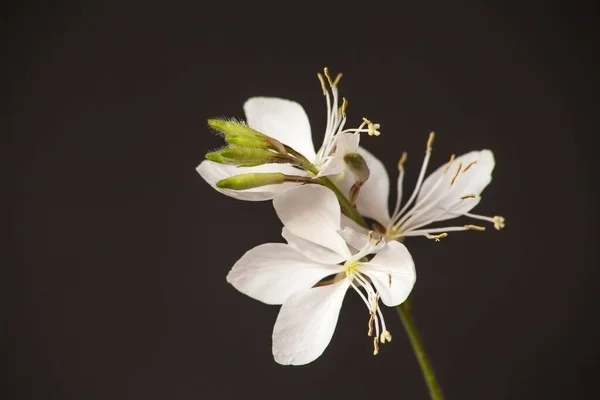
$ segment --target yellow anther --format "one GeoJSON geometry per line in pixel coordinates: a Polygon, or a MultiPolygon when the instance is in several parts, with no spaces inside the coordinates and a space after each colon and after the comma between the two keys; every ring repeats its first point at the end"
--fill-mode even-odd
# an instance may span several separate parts
{"type": "Polygon", "coordinates": [[[317,73],[318,78],[321,84],[322,90],[324,95],[327,95],[327,91],[325,83],[323,76],[319,73],[317,73]]]}
{"type": "Polygon", "coordinates": [[[327,80],[330,86],[333,87],[333,82],[329,73],[329,71],[327,67],[324,68],[324,73],[327,80]]]}
{"type": "Polygon", "coordinates": [[[332,87],[336,87],[341,79],[343,75],[342,73],[338,73],[334,81],[333,82],[332,87]]]}
{"type": "Polygon", "coordinates": [[[382,333],[380,336],[380,342],[383,344],[387,342],[391,342],[392,338],[391,333],[387,330],[383,332],[382,333]]]}
{"type": "Polygon", "coordinates": [[[448,236],[448,234],[444,232],[445,233],[443,233],[436,235],[430,235],[429,238],[435,240],[437,242],[441,241],[439,240],[448,236]]]}
{"type": "Polygon", "coordinates": [[[471,198],[475,198],[478,197],[474,194],[467,194],[460,196],[461,201],[462,200],[471,198]]]}
{"type": "Polygon", "coordinates": [[[461,170],[462,165],[463,164],[459,162],[458,168],[457,169],[455,173],[451,179],[450,184],[451,185],[453,185],[461,170]]]}
{"type": "Polygon", "coordinates": [[[455,154],[452,154],[450,157],[450,158],[443,171],[443,173],[446,173],[450,167],[455,158],[455,154]]]}
{"type": "Polygon", "coordinates": [[[462,171],[463,173],[467,171],[471,166],[477,163],[477,160],[472,160],[474,161],[470,161],[467,165],[466,164],[462,171]]]}
{"type": "Polygon", "coordinates": [[[348,102],[346,98],[344,96],[342,99],[342,104],[339,108],[339,111],[341,115],[345,118],[346,116],[345,112],[347,108],[348,104],[348,102]]]}
{"type": "Polygon", "coordinates": [[[494,216],[493,219],[494,226],[496,230],[499,230],[505,227],[505,218],[504,218],[500,216],[494,216]]]}
{"type": "Polygon", "coordinates": [[[435,131],[434,133],[433,131],[429,133],[429,135],[427,143],[426,152],[429,153],[432,151],[432,146],[435,136],[435,131]]]}
{"type": "Polygon", "coordinates": [[[370,315],[370,317],[368,323],[368,331],[367,333],[370,338],[373,334],[373,324],[375,316],[375,313],[371,312],[370,315]]]}
{"type": "Polygon", "coordinates": [[[399,158],[398,165],[398,169],[399,171],[403,170],[403,166],[405,163],[407,159],[407,152],[403,152],[400,159],[399,158]]]}
{"type": "Polygon", "coordinates": [[[379,338],[374,336],[373,343],[374,348],[373,355],[377,355],[379,352],[379,338]]]}
{"type": "Polygon", "coordinates": [[[485,231],[485,227],[476,225],[465,225],[464,227],[470,230],[481,231],[485,231]]]}

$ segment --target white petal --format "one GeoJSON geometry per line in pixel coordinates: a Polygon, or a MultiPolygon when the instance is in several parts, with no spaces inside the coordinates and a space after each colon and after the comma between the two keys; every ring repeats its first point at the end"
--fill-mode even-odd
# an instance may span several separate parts
{"type": "MultiPolygon", "coordinates": [[[[418,222],[428,220],[446,209],[452,209],[451,213],[446,214],[435,220],[440,221],[461,215],[469,211],[478,204],[480,194],[491,181],[491,175],[495,165],[493,153],[489,150],[469,152],[455,159],[443,177],[443,181],[427,199],[426,205],[436,200],[441,199],[434,209],[426,213],[408,225],[413,226],[418,222]],[[453,185],[449,184],[460,164],[462,164],[462,170],[473,161],[477,161],[464,172],[460,172],[453,185]],[[462,196],[472,194],[478,197],[461,200],[462,196]]],[[[424,182],[417,198],[417,203],[426,195],[439,179],[446,167],[444,164],[428,177],[424,182]]]]}
{"type": "Polygon", "coordinates": [[[243,107],[246,115],[248,125],[252,128],[262,133],[272,137],[291,147],[305,156],[309,161],[313,161],[316,156],[312,139],[311,130],[309,120],[302,106],[293,101],[272,97],[254,97],[249,99],[245,102],[243,107]]]}
{"type": "Polygon", "coordinates": [[[289,245],[281,243],[267,243],[256,247],[245,253],[235,264],[227,276],[226,280],[241,292],[255,299],[268,304],[281,304],[290,296],[298,292],[310,288],[323,278],[341,271],[344,267],[336,265],[319,264],[307,258],[289,245]]]}
{"type": "Polygon", "coordinates": [[[386,169],[382,162],[366,149],[359,147],[357,152],[361,154],[370,170],[370,174],[369,178],[361,188],[356,203],[357,210],[362,215],[373,219],[386,228],[390,220],[388,201],[389,195],[389,178],[386,169]]]}
{"type": "Polygon", "coordinates": [[[416,280],[416,273],[414,263],[412,257],[406,247],[397,241],[393,241],[386,244],[384,248],[377,253],[373,259],[368,262],[361,265],[361,272],[364,272],[372,281],[380,295],[383,303],[388,306],[395,306],[404,302],[410,293],[416,280]]]}
{"type": "Polygon", "coordinates": [[[330,285],[313,288],[300,292],[288,298],[282,306],[274,326],[272,351],[276,362],[285,365],[302,365],[312,362],[322,354],[330,342],[333,335],[345,294],[349,286],[349,281],[345,279],[337,283],[330,285]]]}
{"type": "Polygon", "coordinates": [[[288,228],[284,227],[282,230],[282,235],[289,245],[308,258],[318,263],[331,264],[335,265],[345,261],[344,257],[326,247],[322,246],[301,238],[291,233],[288,228]]]}
{"type": "Polygon", "coordinates": [[[216,187],[216,183],[221,180],[235,175],[249,173],[281,172],[292,175],[306,175],[304,171],[298,170],[287,164],[266,164],[254,167],[237,167],[233,165],[222,164],[207,160],[204,160],[196,169],[203,179],[212,187],[216,190],[228,196],[242,200],[253,201],[260,201],[269,200],[273,198],[275,194],[300,185],[297,183],[287,182],[282,184],[272,185],[268,185],[252,189],[242,190],[223,189],[216,187]]]}
{"type": "Polygon", "coordinates": [[[357,152],[358,146],[360,139],[360,134],[345,133],[337,135],[337,141],[335,147],[334,153],[331,157],[330,160],[323,165],[317,176],[327,176],[340,174],[346,167],[344,160],[344,156],[349,153],[353,153],[357,152]]]}
{"type": "MultiPolygon", "coordinates": [[[[342,214],[341,219],[341,228],[342,230],[348,228],[349,228],[357,232],[367,235],[369,231],[369,229],[363,227],[350,218],[342,214]]],[[[344,237],[343,234],[342,237],[344,237]]]]}
{"type": "Polygon", "coordinates": [[[338,232],[340,228],[340,217],[341,213],[339,204],[335,195],[331,190],[319,185],[307,185],[294,188],[278,194],[273,200],[274,207],[278,216],[286,228],[294,235],[306,240],[328,248],[347,259],[351,255],[345,242],[338,232]]]}

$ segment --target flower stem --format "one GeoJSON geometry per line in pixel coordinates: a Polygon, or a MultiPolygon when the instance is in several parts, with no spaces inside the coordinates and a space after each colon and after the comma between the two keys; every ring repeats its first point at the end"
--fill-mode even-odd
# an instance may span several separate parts
{"type": "Polygon", "coordinates": [[[409,337],[410,342],[420,367],[429,391],[430,397],[433,400],[443,400],[441,388],[434,373],[433,368],[425,351],[424,346],[417,330],[409,308],[409,298],[405,302],[397,306],[396,309],[404,327],[409,337]]]}
{"type": "MultiPolygon", "coordinates": [[[[334,192],[340,204],[342,213],[350,218],[362,227],[368,228],[367,224],[363,218],[354,206],[329,178],[323,176],[318,178],[317,178],[321,184],[334,192]]],[[[296,152],[291,148],[287,148],[288,152],[292,153],[297,158],[301,161],[301,166],[307,171],[315,175],[317,175],[319,171],[316,167],[300,154],[296,152]]]]}
{"type": "Polygon", "coordinates": [[[343,213],[354,221],[366,229],[367,225],[363,218],[357,210],[331,180],[325,177],[318,178],[323,185],[332,190],[338,199],[343,213]]]}

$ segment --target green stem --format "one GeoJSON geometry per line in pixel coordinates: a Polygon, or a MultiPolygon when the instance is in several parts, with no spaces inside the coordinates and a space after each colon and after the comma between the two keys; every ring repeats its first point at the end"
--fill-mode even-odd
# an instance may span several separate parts
{"type": "Polygon", "coordinates": [[[429,360],[409,309],[409,299],[396,307],[398,314],[407,333],[414,352],[419,364],[430,394],[430,398],[433,400],[443,400],[441,388],[434,373],[433,368],[429,360]]]}
{"type": "Polygon", "coordinates": [[[357,223],[363,227],[367,228],[367,225],[363,218],[357,210],[331,180],[326,177],[321,177],[317,179],[319,179],[322,184],[333,191],[338,199],[343,213],[357,223]]]}
{"type": "MultiPolygon", "coordinates": [[[[321,184],[334,192],[340,204],[342,213],[350,218],[362,227],[368,228],[366,222],[357,210],[346,197],[328,177],[319,177],[318,179],[321,184]]],[[[303,158],[302,163],[303,168],[314,175],[318,174],[318,169],[304,158],[304,157],[296,153],[299,156],[303,158]]],[[[294,150],[288,149],[289,153],[294,150]]]]}

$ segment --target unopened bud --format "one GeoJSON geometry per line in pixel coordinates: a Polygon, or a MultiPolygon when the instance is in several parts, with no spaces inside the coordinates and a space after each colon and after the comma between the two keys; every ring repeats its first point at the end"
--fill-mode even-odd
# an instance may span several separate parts
{"type": "Polygon", "coordinates": [[[370,171],[363,157],[358,153],[349,153],[344,156],[344,161],[348,168],[354,175],[357,181],[358,182],[363,183],[367,181],[370,175],[370,171]]]}
{"type": "Polygon", "coordinates": [[[205,158],[218,163],[235,165],[244,167],[248,167],[262,165],[268,163],[284,163],[290,161],[279,155],[269,150],[257,148],[248,147],[230,146],[215,152],[211,152],[206,154],[205,158]]]}
{"type": "MultiPolygon", "coordinates": [[[[275,149],[279,151],[285,147],[280,142],[275,139],[265,135],[260,132],[253,129],[241,122],[233,120],[209,119],[208,124],[210,127],[223,134],[226,142],[233,145],[245,147],[249,147],[263,149],[275,149]]],[[[285,155],[285,150],[282,151],[285,155]]]]}
{"type": "Polygon", "coordinates": [[[286,176],[282,173],[250,173],[246,174],[241,174],[232,176],[221,180],[216,183],[217,187],[226,189],[241,190],[249,189],[274,184],[279,184],[286,181],[286,176]]]}

